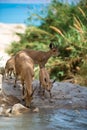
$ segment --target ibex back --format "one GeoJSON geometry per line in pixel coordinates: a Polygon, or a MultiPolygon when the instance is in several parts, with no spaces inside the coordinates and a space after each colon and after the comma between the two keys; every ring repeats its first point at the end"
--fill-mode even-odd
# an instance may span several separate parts
{"type": "Polygon", "coordinates": [[[27,49],[23,50],[26,54],[32,58],[35,64],[39,64],[40,69],[41,68],[46,66],[45,65],[50,57],[53,56],[58,56],[58,50],[57,46],[56,46],[52,43],[51,42],[49,46],[50,50],[46,52],[42,51],[32,50],[27,49]]]}

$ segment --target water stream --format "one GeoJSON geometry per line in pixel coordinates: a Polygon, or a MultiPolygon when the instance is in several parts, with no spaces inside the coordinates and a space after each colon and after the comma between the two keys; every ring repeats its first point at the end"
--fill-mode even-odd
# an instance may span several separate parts
{"type": "Polygon", "coordinates": [[[70,110],[64,109],[61,109],[57,110],[49,110],[51,111],[45,110],[40,111],[42,112],[36,113],[28,113],[20,116],[14,117],[0,117],[0,130],[87,130],[87,110],[82,109],[80,110],[70,110]]]}

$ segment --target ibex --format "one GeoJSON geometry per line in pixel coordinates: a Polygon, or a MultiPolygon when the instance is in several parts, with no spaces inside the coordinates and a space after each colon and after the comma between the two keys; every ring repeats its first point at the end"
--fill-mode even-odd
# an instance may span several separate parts
{"type": "Polygon", "coordinates": [[[13,72],[15,76],[15,69],[14,56],[11,57],[11,58],[7,60],[5,67],[5,71],[4,76],[5,78],[9,76],[11,77],[12,72],[13,72]]]}
{"type": "Polygon", "coordinates": [[[32,59],[27,55],[23,52],[19,51],[21,52],[18,52],[15,56],[15,64],[16,78],[16,80],[18,76],[20,76],[22,85],[23,87],[23,91],[24,89],[23,93],[23,97],[25,101],[26,105],[26,106],[30,106],[32,98],[33,98],[33,94],[35,90],[34,91],[32,87],[32,83],[34,76],[34,64],[32,59]]]}
{"type": "Polygon", "coordinates": [[[42,87],[43,91],[43,97],[46,89],[49,93],[50,95],[50,99],[52,97],[51,92],[52,86],[53,88],[53,82],[54,84],[55,80],[52,82],[48,73],[46,69],[47,68],[40,68],[39,75],[40,87],[40,91],[42,87]]]}
{"type": "Polygon", "coordinates": [[[51,42],[49,46],[50,50],[46,52],[42,51],[32,50],[27,49],[23,50],[26,54],[32,58],[34,62],[34,64],[39,64],[40,69],[41,68],[46,66],[45,65],[50,57],[53,56],[58,56],[58,50],[57,46],[56,46],[52,43],[51,42]]]}

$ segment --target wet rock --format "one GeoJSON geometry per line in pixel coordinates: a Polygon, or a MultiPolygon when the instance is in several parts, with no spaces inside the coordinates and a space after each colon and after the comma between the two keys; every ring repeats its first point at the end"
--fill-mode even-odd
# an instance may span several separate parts
{"type": "Polygon", "coordinates": [[[4,108],[2,107],[0,107],[0,116],[3,115],[4,111],[4,108]]]}
{"type": "Polygon", "coordinates": [[[17,104],[15,104],[12,108],[11,113],[14,115],[19,115],[23,113],[31,111],[30,110],[30,109],[26,107],[19,103],[17,104]]]}
{"type": "Polygon", "coordinates": [[[39,108],[37,107],[32,111],[35,112],[39,112],[39,108]]]}
{"type": "Polygon", "coordinates": [[[9,107],[6,111],[7,115],[9,113],[11,113],[12,109],[10,108],[9,107]]]}
{"type": "Polygon", "coordinates": [[[11,114],[12,109],[10,108],[9,108],[5,110],[5,116],[9,116],[8,117],[12,116],[12,112],[11,114]]]}
{"type": "Polygon", "coordinates": [[[20,102],[20,100],[16,97],[12,95],[6,95],[5,93],[1,92],[0,95],[0,105],[3,107],[8,107],[20,102]]]}
{"type": "Polygon", "coordinates": [[[20,102],[20,100],[16,97],[12,95],[9,95],[5,96],[5,97],[8,104],[13,105],[20,102]]]}

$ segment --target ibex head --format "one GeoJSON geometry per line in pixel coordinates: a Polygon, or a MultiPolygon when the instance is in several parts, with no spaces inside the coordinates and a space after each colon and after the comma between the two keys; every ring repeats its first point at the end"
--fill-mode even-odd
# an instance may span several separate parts
{"type": "Polygon", "coordinates": [[[53,83],[57,80],[51,81],[50,79],[49,83],[45,78],[46,86],[45,90],[46,89],[49,93],[50,95],[50,99],[52,97],[51,92],[51,90],[53,86],[53,83]]]}
{"type": "Polygon", "coordinates": [[[51,90],[53,86],[54,82],[55,84],[56,79],[52,80],[54,81],[49,80],[49,83],[45,77],[44,81],[45,79],[46,87],[47,91],[51,90]]]}
{"type": "Polygon", "coordinates": [[[52,43],[50,43],[49,47],[53,56],[58,56],[58,47],[52,43]]]}
{"type": "Polygon", "coordinates": [[[26,107],[30,107],[31,106],[31,102],[33,99],[33,95],[36,89],[37,88],[34,88],[31,94],[32,95],[29,95],[27,89],[25,93],[25,95],[21,98],[25,100],[26,106],[26,107]]]}

